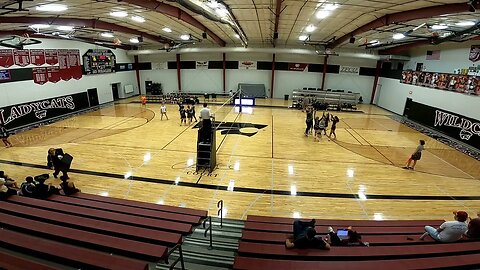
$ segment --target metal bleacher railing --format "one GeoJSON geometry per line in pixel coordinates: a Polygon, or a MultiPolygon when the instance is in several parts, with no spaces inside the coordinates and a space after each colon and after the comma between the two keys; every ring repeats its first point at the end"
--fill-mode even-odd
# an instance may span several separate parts
{"type": "Polygon", "coordinates": [[[355,110],[359,99],[360,95],[359,93],[352,93],[351,91],[339,90],[332,90],[328,89],[327,91],[317,90],[298,89],[293,91],[292,96],[292,107],[297,108],[302,108],[304,99],[309,97],[311,105],[312,104],[318,103],[323,104],[330,109],[336,110],[346,109],[350,109],[355,110]]]}

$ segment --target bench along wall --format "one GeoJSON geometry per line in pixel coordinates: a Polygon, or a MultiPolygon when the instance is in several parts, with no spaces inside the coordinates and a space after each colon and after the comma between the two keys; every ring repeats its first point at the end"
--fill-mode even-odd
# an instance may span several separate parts
{"type": "MultiPolygon", "coordinates": [[[[324,56],[277,54],[274,88],[274,98],[282,98],[286,94],[291,95],[292,90],[307,87],[321,88],[324,56]],[[309,65],[305,71],[288,71],[288,63],[304,63],[309,65]]],[[[199,53],[197,54],[181,54],[181,76],[182,92],[209,93],[223,93],[222,68],[222,53],[199,53]],[[194,61],[208,61],[208,68],[197,68],[194,61]]],[[[325,89],[343,89],[360,93],[365,100],[369,100],[373,84],[374,69],[376,65],[376,60],[333,57],[329,57],[325,89]],[[361,74],[339,74],[339,65],[363,67],[361,74]]],[[[262,53],[226,53],[227,66],[226,75],[226,91],[236,90],[239,83],[247,83],[264,84],[267,90],[267,95],[270,96],[272,74],[271,70],[272,54],[262,53]],[[257,61],[257,69],[240,69],[237,61],[257,61]]],[[[161,82],[165,93],[177,92],[178,88],[175,51],[168,53],[138,56],[141,63],[151,67],[140,71],[142,94],[145,90],[144,81],[161,82]]]]}
{"type": "MultiPolygon", "coordinates": [[[[36,84],[30,79],[19,81],[0,83],[0,107],[30,102],[55,97],[84,92],[91,88],[97,88],[99,100],[100,104],[113,101],[113,97],[111,84],[120,83],[121,85],[120,97],[128,97],[139,93],[136,80],[135,71],[126,71],[114,73],[95,75],[85,75],[79,80],[72,79],[68,81],[60,81],[57,83],[47,83],[43,85],[36,84]],[[134,92],[129,94],[123,92],[124,85],[134,85],[134,92]]],[[[40,39],[43,43],[25,47],[27,49],[79,49],[81,57],[88,49],[104,48],[76,41],[69,41],[46,39],[40,39]]],[[[115,53],[117,63],[133,63],[133,57],[127,55],[125,50],[117,49],[112,51],[115,53]]],[[[24,68],[25,75],[31,74],[31,66],[24,68]]],[[[16,65],[10,69],[19,69],[16,65]]]]}

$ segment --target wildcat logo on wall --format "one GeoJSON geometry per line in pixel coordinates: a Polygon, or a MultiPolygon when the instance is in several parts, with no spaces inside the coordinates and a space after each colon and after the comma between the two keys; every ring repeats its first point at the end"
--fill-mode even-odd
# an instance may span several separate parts
{"type": "Polygon", "coordinates": [[[434,107],[413,101],[407,102],[408,111],[407,118],[450,137],[457,141],[470,145],[479,150],[480,150],[480,120],[468,117],[440,108],[434,107]]]}
{"type": "Polygon", "coordinates": [[[34,123],[43,120],[59,116],[88,107],[88,101],[87,92],[58,97],[37,101],[0,108],[0,122],[7,126],[8,130],[17,127],[34,123]]]}
{"type": "Polygon", "coordinates": [[[241,69],[257,69],[257,62],[255,61],[239,61],[239,65],[238,68],[241,69]]]}
{"type": "Polygon", "coordinates": [[[472,122],[471,120],[438,110],[435,111],[436,114],[434,122],[434,127],[439,127],[443,126],[454,127],[460,129],[460,138],[464,140],[469,140],[474,135],[480,136],[480,122],[472,122]]]}
{"type": "Polygon", "coordinates": [[[360,69],[359,67],[345,66],[340,66],[340,68],[339,73],[342,74],[357,74],[358,76],[360,69]]]}

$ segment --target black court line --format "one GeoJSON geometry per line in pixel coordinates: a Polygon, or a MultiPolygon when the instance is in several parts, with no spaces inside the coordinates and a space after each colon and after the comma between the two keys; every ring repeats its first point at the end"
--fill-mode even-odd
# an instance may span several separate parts
{"type": "Polygon", "coordinates": [[[190,125],[188,126],[181,132],[176,136],[173,139],[160,149],[161,150],[163,150],[174,141],[186,131],[190,128],[190,125]]]}
{"type": "MultiPolygon", "coordinates": [[[[460,200],[471,201],[480,200],[480,196],[475,195],[469,196],[435,196],[413,195],[392,195],[370,194],[366,197],[371,200],[373,199],[392,200],[407,200],[444,201],[460,200]]],[[[180,182],[177,184],[172,180],[158,179],[146,177],[140,177],[134,176],[127,180],[154,183],[169,185],[175,185],[194,188],[213,190],[218,190],[227,191],[229,186],[206,184],[198,184],[191,182],[180,182]]],[[[295,196],[304,197],[333,198],[356,199],[355,194],[337,193],[311,192],[304,192],[298,191],[295,196]]],[[[292,196],[290,191],[271,189],[273,190],[255,188],[239,187],[235,187],[233,191],[234,192],[261,194],[269,193],[275,195],[292,196]]],[[[124,175],[111,173],[76,169],[72,169],[68,172],[80,174],[113,178],[125,180],[124,175]]],[[[48,169],[47,166],[35,164],[19,162],[4,160],[0,160],[0,163],[11,165],[19,166],[42,169],[48,169]]]]}
{"type": "Polygon", "coordinates": [[[372,147],[374,149],[387,160],[392,164],[390,165],[395,165],[394,162],[393,162],[388,158],[380,151],[373,145],[360,134],[347,123],[344,121],[345,124],[353,130],[351,131],[353,131],[361,138],[368,143],[368,145],[372,147]]]}

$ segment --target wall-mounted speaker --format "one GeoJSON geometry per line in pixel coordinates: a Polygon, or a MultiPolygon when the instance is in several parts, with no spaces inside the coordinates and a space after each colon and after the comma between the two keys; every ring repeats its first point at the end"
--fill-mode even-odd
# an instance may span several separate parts
{"type": "Polygon", "coordinates": [[[138,40],[141,44],[144,40],[145,39],[141,36],[140,37],[139,35],[138,40]]]}
{"type": "Polygon", "coordinates": [[[202,38],[205,39],[207,39],[207,33],[205,32],[202,33],[202,38]]]}
{"type": "Polygon", "coordinates": [[[278,39],[279,35],[278,32],[274,32],[273,37],[273,39],[278,39]]]}
{"type": "Polygon", "coordinates": [[[351,44],[355,43],[355,39],[356,41],[355,37],[351,37],[349,41],[349,43],[353,43],[351,44]]]}

